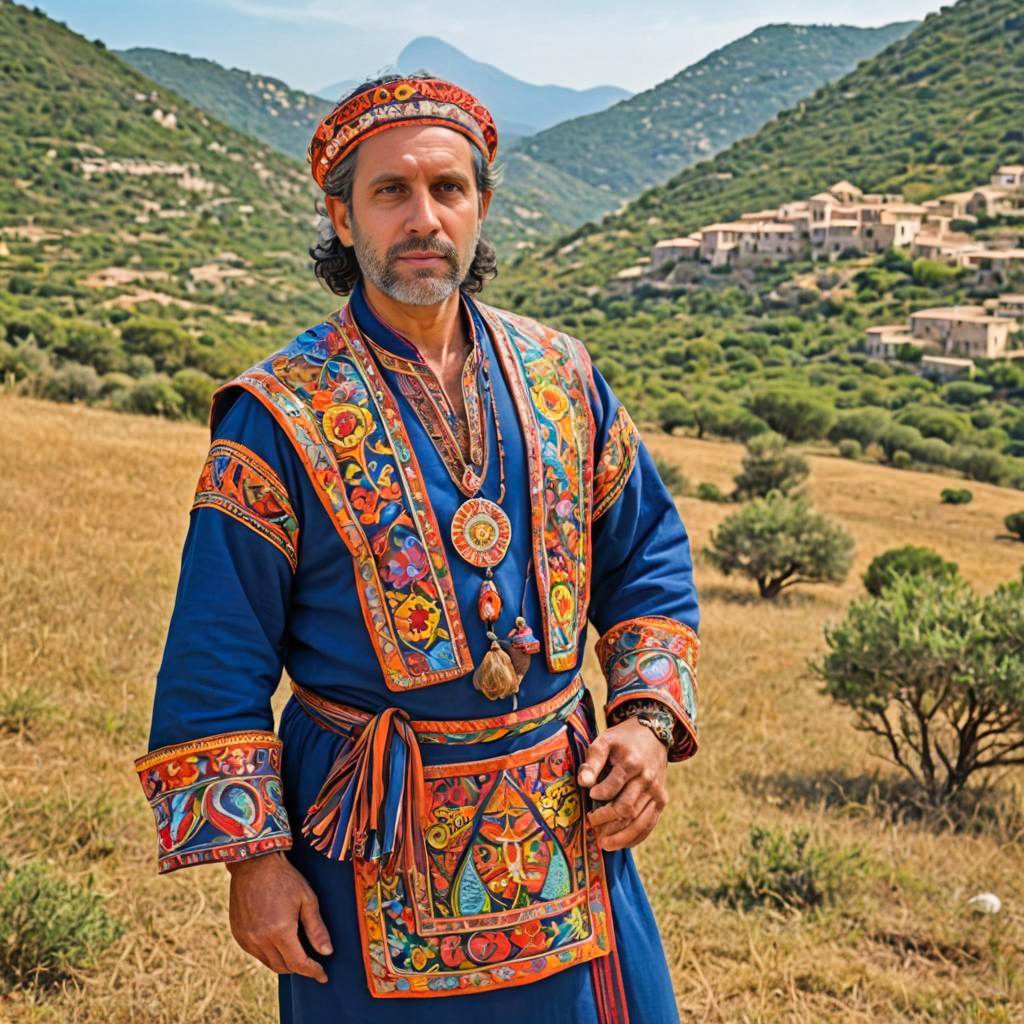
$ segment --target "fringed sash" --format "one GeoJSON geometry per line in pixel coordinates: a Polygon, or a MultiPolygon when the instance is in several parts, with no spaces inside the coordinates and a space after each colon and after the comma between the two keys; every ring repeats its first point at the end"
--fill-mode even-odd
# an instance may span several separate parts
{"type": "Polygon", "coordinates": [[[454,721],[412,721],[406,712],[393,706],[375,715],[359,709],[329,700],[293,682],[292,691],[302,710],[319,726],[354,741],[342,749],[305,818],[301,829],[313,848],[332,860],[360,859],[382,862],[387,871],[395,867],[423,869],[420,825],[424,793],[420,743],[471,743],[488,742],[528,732],[554,721],[581,719],[571,729],[574,751],[581,763],[587,744],[585,717],[577,713],[584,690],[580,676],[560,692],[541,704],[506,715],[481,719],[454,721]]]}
{"type": "MultiPolygon", "coordinates": [[[[574,769],[582,763],[593,737],[582,678],[577,676],[567,687],[546,702],[502,716],[464,721],[412,721],[404,710],[392,707],[375,714],[331,701],[293,682],[292,691],[302,710],[320,727],[349,739],[335,761],[301,828],[312,847],[330,859],[377,861],[386,872],[397,868],[423,876],[426,872],[422,827],[425,790],[419,743],[484,743],[528,732],[554,721],[565,722],[574,769]]],[[[630,1024],[617,948],[612,944],[607,955],[590,960],[599,1024],[630,1024]]],[[[581,793],[585,813],[589,803],[586,793],[581,793]]]]}

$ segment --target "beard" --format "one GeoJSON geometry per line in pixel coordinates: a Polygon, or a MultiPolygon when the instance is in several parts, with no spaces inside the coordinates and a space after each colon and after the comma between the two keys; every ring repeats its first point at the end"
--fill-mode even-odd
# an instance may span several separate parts
{"type": "Polygon", "coordinates": [[[449,297],[465,279],[474,258],[481,231],[479,223],[471,245],[466,252],[460,253],[454,244],[436,239],[409,239],[391,246],[382,256],[362,233],[353,216],[351,223],[354,253],[362,273],[378,290],[400,303],[419,306],[437,305],[449,297]],[[447,265],[439,270],[432,268],[415,269],[411,278],[399,273],[399,259],[411,253],[428,253],[441,256],[447,265]]]}

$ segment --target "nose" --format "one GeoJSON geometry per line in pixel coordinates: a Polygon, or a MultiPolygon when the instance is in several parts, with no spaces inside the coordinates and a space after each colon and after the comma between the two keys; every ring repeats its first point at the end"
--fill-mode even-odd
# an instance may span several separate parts
{"type": "Polygon", "coordinates": [[[407,209],[405,228],[408,233],[413,235],[430,236],[438,233],[441,229],[441,223],[437,215],[436,202],[428,187],[414,189],[411,194],[407,209]]]}

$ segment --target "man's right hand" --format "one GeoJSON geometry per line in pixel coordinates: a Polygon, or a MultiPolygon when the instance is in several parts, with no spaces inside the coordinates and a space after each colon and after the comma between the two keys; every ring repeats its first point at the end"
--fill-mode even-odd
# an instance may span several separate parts
{"type": "Polygon", "coordinates": [[[323,955],[332,954],[332,948],[328,932],[320,914],[316,897],[306,880],[291,864],[283,853],[277,852],[247,860],[226,864],[231,875],[229,920],[232,934],[242,949],[279,974],[290,973],[302,975],[325,984],[327,977],[322,965],[307,955],[299,939],[298,928],[300,922],[312,947],[323,955]]]}

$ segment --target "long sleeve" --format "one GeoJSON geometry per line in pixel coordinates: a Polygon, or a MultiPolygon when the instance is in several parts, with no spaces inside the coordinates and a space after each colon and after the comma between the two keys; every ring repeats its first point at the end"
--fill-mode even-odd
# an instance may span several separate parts
{"type": "Polygon", "coordinates": [[[301,487],[288,443],[265,410],[250,396],[241,395],[219,423],[198,483],[185,542],[176,597],[156,686],[149,752],[135,764],[157,823],[160,871],[211,861],[231,861],[291,846],[291,835],[282,798],[280,778],[281,743],[274,734],[270,700],[281,678],[288,600],[298,556],[301,487]]]}
{"type": "Polygon", "coordinates": [[[697,750],[696,672],[699,616],[689,539],[676,507],[627,412],[595,369],[593,402],[596,424],[594,492],[593,559],[590,618],[601,635],[596,649],[609,688],[605,714],[613,723],[630,700],[656,700],[671,712],[675,726],[669,759],[684,760],[697,750]]]}

